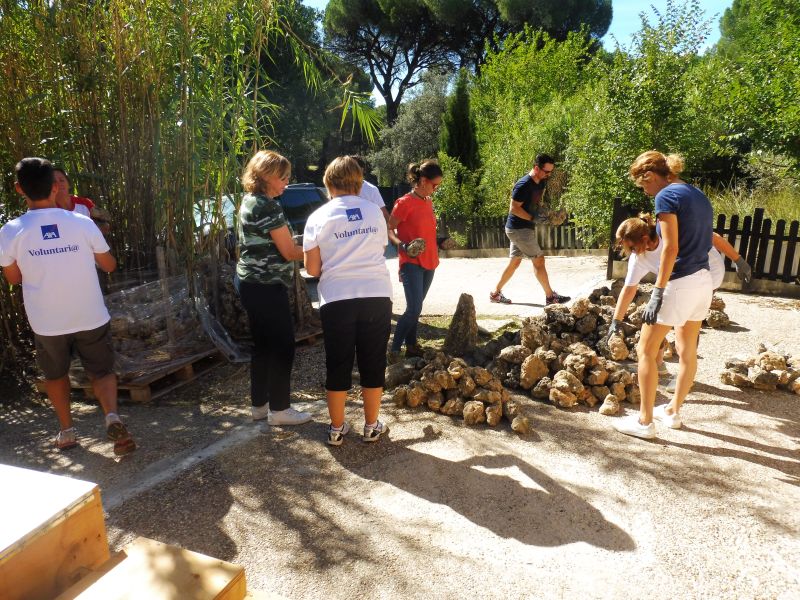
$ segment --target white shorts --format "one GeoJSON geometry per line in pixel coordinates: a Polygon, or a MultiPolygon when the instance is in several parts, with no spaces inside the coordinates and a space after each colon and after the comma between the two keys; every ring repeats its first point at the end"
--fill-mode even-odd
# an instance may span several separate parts
{"type": "Polygon", "coordinates": [[[701,321],[706,318],[711,302],[713,290],[711,274],[709,270],[703,269],[694,274],[670,281],[665,288],[662,305],[657,317],[657,323],[674,327],[682,326],[689,321],[701,321]]]}

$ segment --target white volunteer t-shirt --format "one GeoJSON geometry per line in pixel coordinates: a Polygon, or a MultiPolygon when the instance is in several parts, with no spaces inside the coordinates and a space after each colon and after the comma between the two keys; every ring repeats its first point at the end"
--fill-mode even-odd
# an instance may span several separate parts
{"type": "Polygon", "coordinates": [[[364,179],[359,196],[364,199],[374,204],[380,208],[385,208],[386,206],[378,188],[364,179]]]}
{"type": "Polygon", "coordinates": [[[95,266],[94,254],[106,252],[110,249],[102,234],[92,220],[87,217],[58,208],[30,210],[0,228],[0,267],[6,267],[16,262],[21,272],[24,304],[31,327],[36,334],[47,336],[59,335],[94,329],[108,322],[110,317],[104,302],[95,266]]]}
{"type": "MultiPolygon", "coordinates": [[[[657,246],[654,250],[646,251],[641,254],[631,254],[628,261],[628,265],[626,277],[624,282],[626,286],[638,285],[642,278],[649,273],[657,274],[660,266],[660,259],[663,248],[663,240],[659,237],[657,246]]],[[[718,288],[721,284],[725,273],[724,260],[720,253],[716,249],[712,247],[708,255],[713,289],[718,288]]]]}
{"type": "Polygon", "coordinates": [[[75,203],[74,207],[72,212],[74,212],[78,214],[81,214],[87,217],[90,217],[90,211],[88,207],[82,204],[75,203]]]}
{"type": "Polygon", "coordinates": [[[320,247],[322,270],[318,288],[320,306],[333,301],[357,298],[382,297],[392,297],[392,287],[384,256],[384,250],[387,243],[386,223],[382,213],[376,206],[359,196],[348,195],[334,198],[311,214],[306,223],[303,238],[303,248],[305,252],[320,247]]]}

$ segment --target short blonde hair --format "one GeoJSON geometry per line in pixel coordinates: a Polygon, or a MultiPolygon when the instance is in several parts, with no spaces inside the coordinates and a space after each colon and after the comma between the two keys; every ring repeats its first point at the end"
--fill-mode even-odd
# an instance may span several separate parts
{"type": "Polygon", "coordinates": [[[264,178],[268,176],[276,175],[280,177],[288,177],[291,172],[291,163],[283,156],[273,151],[266,150],[262,150],[257,152],[248,162],[242,174],[242,184],[245,191],[252,193],[265,193],[266,190],[265,185],[264,178]]]}
{"type": "Polygon", "coordinates": [[[333,196],[333,190],[348,194],[359,195],[363,182],[363,172],[357,160],[350,156],[341,156],[334,159],[327,167],[324,174],[323,182],[330,195],[333,196]]]}
{"type": "Polygon", "coordinates": [[[640,154],[635,160],[631,166],[629,171],[631,179],[637,181],[647,173],[651,171],[664,177],[676,177],[684,170],[684,159],[678,154],[663,155],[663,153],[653,150],[640,154]]]}

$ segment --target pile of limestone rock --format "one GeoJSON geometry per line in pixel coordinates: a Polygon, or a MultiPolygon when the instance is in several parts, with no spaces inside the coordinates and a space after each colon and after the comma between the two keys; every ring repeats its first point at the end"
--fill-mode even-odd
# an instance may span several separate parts
{"type": "Polygon", "coordinates": [[[530,412],[519,399],[515,400],[499,379],[486,369],[479,366],[469,366],[465,360],[453,357],[441,352],[428,351],[424,358],[414,358],[390,367],[386,385],[387,389],[394,387],[392,397],[396,405],[412,408],[425,408],[441,414],[463,417],[465,425],[477,425],[483,423],[496,427],[504,417],[511,422],[511,429],[523,434],[529,432],[531,421],[530,412]]]}
{"type": "Polygon", "coordinates": [[[638,404],[640,399],[639,390],[634,375],[621,361],[629,358],[638,336],[614,335],[607,344],[604,339],[613,313],[613,306],[593,304],[589,299],[578,299],[570,308],[560,305],[548,306],[542,315],[526,320],[515,343],[502,348],[489,366],[489,370],[498,377],[506,388],[526,392],[534,399],[547,400],[560,407],[569,408],[581,403],[592,408],[601,403],[600,412],[609,415],[618,414],[624,401],[638,404]]]}
{"type": "Polygon", "coordinates": [[[760,344],[757,355],[744,358],[731,357],[725,361],[725,368],[722,372],[720,378],[723,383],[742,388],[752,388],[760,390],[773,391],[779,388],[800,395],[800,353],[791,353],[775,348],[768,349],[765,344],[760,344]]]}

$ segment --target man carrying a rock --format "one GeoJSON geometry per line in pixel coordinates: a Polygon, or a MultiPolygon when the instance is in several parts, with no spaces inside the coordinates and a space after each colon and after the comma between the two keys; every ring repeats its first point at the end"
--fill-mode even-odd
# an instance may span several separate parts
{"type": "MultiPolygon", "coordinates": [[[[570,300],[570,297],[560,295],[551,288],[545,265],[545,258],[536,238],[534,222],[548,222],[554,225],[548,210],[543,205],[542,200],[547,180],[554,169],[554,159],[546,154],[539,154],[531,171],[516,182],[512,190],[509,213],[505,228],[506,234],[510,241],[510,260],[494,290],[489,295],[491,301],[497,303],[510,304],[511,300],[502,294],[502,288],[511,278],[525,257],[531,259],[535,276],[545,292],[547,305],[564,303],[570,300]]],[[[563,221],[566,215],[562,213],[555,213],[563,221]]]]}

